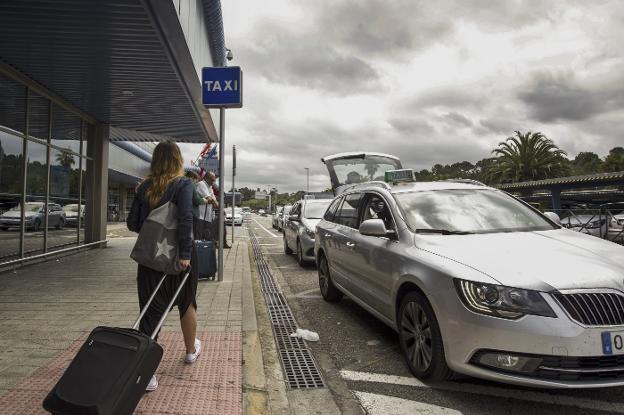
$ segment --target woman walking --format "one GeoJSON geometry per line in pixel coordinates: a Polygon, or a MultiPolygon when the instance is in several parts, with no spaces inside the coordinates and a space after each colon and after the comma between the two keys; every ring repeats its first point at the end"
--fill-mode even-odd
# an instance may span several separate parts
{"type": "MultiPolygon", "coordinates": [[[[127,226],[131,231],[139,232],[151,210],[171,201],[176,204],[178,238],[177,243],[180,265],[185,270],[190,264],[192,245],[192,232],[193,220],[192,207],[193,183],[184,176],[182,155],[178,146],[173,142],[160,142],[154,150],[149,175],[138,187],[127,221],[127,226]]],[[[201,351],[201,342],[196,338],[197,318],[196,312],[197,306],[196,300],[197,280],[192,274],[176,299],[186,350],[185,363],[194,363],[201,351]]],[[[139,330],[149,336],[156,327],[162,315],[167,312],[167,306],[181,282],[184,274],[168,275],[156,295],[140,324],[139,330]]],[[[144,307],[162,276],[160,272],[139,264],[137,272],[137,286],[140,309],[144,307]]],[[[146,388],[147,392],[155,390],[158,384],[155,374],[146,388]]]]}

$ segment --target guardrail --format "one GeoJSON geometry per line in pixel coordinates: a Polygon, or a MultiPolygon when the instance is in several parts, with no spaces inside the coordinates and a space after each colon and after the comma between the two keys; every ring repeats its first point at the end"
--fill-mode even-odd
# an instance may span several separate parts
{"type": "Polygon", "coordinates": [[[620,244],[624,244],[624,211],[604,209],[562,209],[553,211],[559,215],[561,221],[561,225],[569,229],[594,236],[620,244]]]}

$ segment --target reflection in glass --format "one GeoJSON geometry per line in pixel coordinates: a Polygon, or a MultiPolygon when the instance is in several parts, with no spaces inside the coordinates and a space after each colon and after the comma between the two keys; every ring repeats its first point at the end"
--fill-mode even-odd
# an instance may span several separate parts
{"type": "Polygon", "coordinates": [[[7,133],[0,131],[0,262],[11,259],[19,255],[20,232],[21,226],[21,215],[20,200],[22,191],[23,139],[7,133]]]}
{"type": "Polygon", "coordinates": [[[49,101],[45,98],[33,92],[30,92],[29,99],[29,127],[28,136],[34,138],[44,141],[47,141],[49,128],[49,101]]]}
{"type": "Polygon", "coordinates": [[[67,111],[63,108],[57,105],[53,105],[52,118],[51,144],[74,153],[80,154],[81,120],[78,116],[67,111]]]}
{"type": "Polygon", "coordinates": [[[26,93],[26,88],[11,79],[0,74],[0,126],[10,129],[23,134],[25,127],[25,115],[26,93]]]}
{"type": "Polygon", "coordinates": [[[25,255],[32,255],[41,253],[43,249],[43,241],[46,212],[43,208],[45,202],[47,178],[46,146],[30,141],[27,143],[27,168],[26,191],[26,202],[38,203],[41,207],[40,211],[35,212],[33,206],[33,211],[25,217],[26,232],[24,237],[25,251],[25,255]]]}
{"type": "Polygon", "coordinates": [[[77,240],[77,234],[76,229],[79,209],[78,202],[79,198],[80,172],[79,166],[80,158],[68,151],[63,151],[55,149],[51,149],[50,168],[50,200],[48,222],[49,229],[48,234],[48,241],[47,245],[49,250],[66,246],[70,244],[75,244],[77,240]]]}

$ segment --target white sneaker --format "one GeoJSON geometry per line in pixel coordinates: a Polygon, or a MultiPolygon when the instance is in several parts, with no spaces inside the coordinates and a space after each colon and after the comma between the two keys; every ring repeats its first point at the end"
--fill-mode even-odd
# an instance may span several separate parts
{"type": "Polygon", "coordinates": [[[199,339],[195,339],[195,345],[194,343],[195,348],[195,352],[186,354],[185,360],[185,364],[186,363],[190,364],[195,362],[201,352],[201,342],[199,339]]]}
{"type": "Polygon", "coordinates": [[[158,386],[158,381],[155,375],[153,375],[151,379],[146,388],[146,389],[147,392],[151,392],[156,390],[158,386]]]}

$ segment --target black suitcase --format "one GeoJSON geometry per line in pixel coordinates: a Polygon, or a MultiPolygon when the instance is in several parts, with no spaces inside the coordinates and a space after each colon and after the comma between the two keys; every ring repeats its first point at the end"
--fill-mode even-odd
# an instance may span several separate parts
{"type": "MultiPolygon", "coordinates": [[[[164,275],[131,329],[125,328],[98,327],[93,330],[60,379],[43,402],[43,408],[55,415],[131,415],[144,393],[147,385],[162,359],[163,349],[154,339],[167,317],[166,311],[150,337],[136,330],[141,320],[166,277],[164,275]]],[[[190,274],[188,269],[183,279],[166,310],[170,310],[190,274]]]]}
{"type": "Polygon", "coordinates": [[[217,268],[217,262],[215,244],[213,240],[195,240],[193,248],[193,258],[191,262],[194,272],[198,279],[215,279],[217,268]]]}

